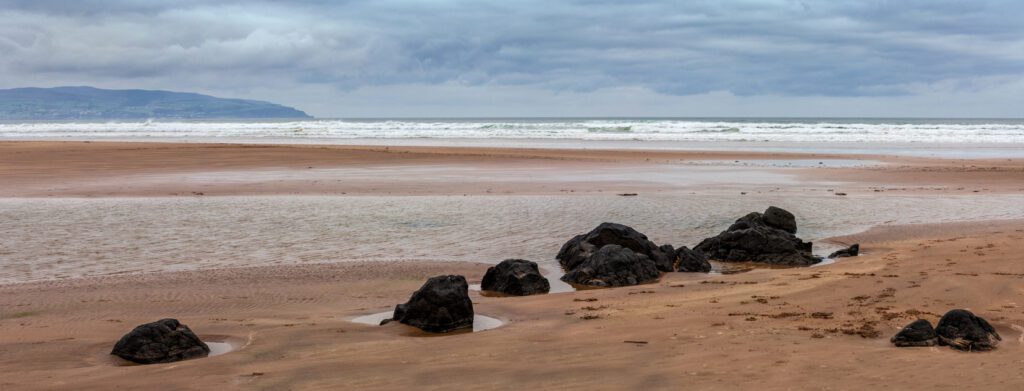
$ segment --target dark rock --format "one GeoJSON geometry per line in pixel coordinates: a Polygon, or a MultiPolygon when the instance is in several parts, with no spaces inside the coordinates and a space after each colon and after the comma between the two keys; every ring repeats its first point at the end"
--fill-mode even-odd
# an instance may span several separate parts
{"type": "Polygon", "coordinates": [[[122,337],[115,345],[111,353],[126,360],[141,364],[166,363],[196,358],[205,357],[210,353],[210,348],[195,335],[187,326],[182,324],[177,319],[163,319],[158,321],[137,326],[130,332],[122,337]]]}
{"type": "Polygon", "coordinates": [[[664,254],[665,254],[671,259],[675,257],[676,250],[675,249],[671,244],[665,244],[658,247],[659,251],[660,251],[664,254]]]}
{"type": "Polygon", "coordinates": [[[441,333],[464,329],[472,329],[474,312],[468,293],[468,285],[464,276],[447,275],[433,277],[427,280],[421,288],[413,293],[408,302],[397,305],[394,312],[393,319],[402,323],[416,327],[429,332],[441,333]]]}
{"type": "Polygon", "coordinates": [[[891,342],[898,347],[917,347],[934,346],[937,342],[937,338],[935,330],[929,321],[922,319],[918,319],[905,327],[890,339],[891,342]]]}
{"type": "Polygon", "coordinates": [[[656,264],[658,270],[669,272],[674,271],[675,254],[666,254],[643,234],[630,227],[620,224],[606,222],[601,224],[590,232],[575,237],[563,245],[556,257],[565,271],[571,271],[586,260],[595,252],[606,245],[617,245],[628,249],[640,255],[644,255],[656,264]]]}
{"type": "Polygon", "coordinates": [[[662,267],[668,267],[668,271],[674,271],[677,264],[679,260],[675,248],[669,244],[665,244],[658,247],[659,252],[665,255],[665,264],[658,267],[660,271],[667,271],[662,269],[662,267]]]}
{"type": "Polygon", "coordinates": [[[789,212],[776,208],[769,208],[772,217],[767,219],[765,214],[754,212],[739,219],[726,230],[714,237],[705,239],[693,249],[702,253],[710,259],[734,262],[756,262],[792,266],[807,266],[821,262],[821,258],[812,255],[812,243],[802,241],[793,234],[796,230],[795,223],[790,227],[789,212]]]}
{"type": "Polygon", "coordinates": [[[676,251],[678,262],[677,272],[694,272],[707,273],[711,271],[711,265],[706,256],[702,253],[683,246],[676,251]]]}
{"type": "Polygon", "coordinates": [[[489,267],[482,280],[481,286],[482,290],[498,292],[511,295],[520,296],[549,293],[550,285],[547,279],[540,274],[538,266],[535,262],[517,259],[507,259],[495,266],[489,267]]]}
{"type": "Polygon", "coordinates": [[[847,248],[836,251],[829,255],[828,258],[854,257],[859,255],[859,244],[853,244],[847,248]]]}
{"type": "Polygon", "coordinates": [[[795,216],[791,213],[783,209],[771,205],[763,214],[763,219],[765,223],[773,227],[781,229],[787,232],[795,234],[797,231],[797,226],[795,216]]]}
{"type": "Polygon", "coordinates": [[[661,276],[656,264],[645,255],[635,252],[628,248],[613,244],[603,246],[566,274],[561,279],[566,282],[575,284],[602,287],[635,285],[656,280],[661,276]]]}
{"type": "Polygon", "coordinates": [[[994,328],[984,319],[975,315],[969,311],[961,309],[955,309],[945,313],[938,323],[935,330],[938,337],[939,345],[947,345],[959,350],[972,351],[987,351],[995,348],[1001,338],[994,328]]]}

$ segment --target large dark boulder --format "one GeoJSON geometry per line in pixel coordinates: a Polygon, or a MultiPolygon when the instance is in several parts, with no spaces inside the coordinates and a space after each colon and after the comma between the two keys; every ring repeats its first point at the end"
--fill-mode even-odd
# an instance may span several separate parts
{"type": "Polygon", "coordinates": [[[937,341],[937,336],[935,330],[929,321],[923,319],[919,319],[906,326],[889,340],[897,347],[923,347],[936,345],[937,341]]]}
{"type": "Polygon", "coordinates": [[[549,293],[550,285],[547,279],[541,275],[537,264],[531,261],[518,259],[507,259],[494,266],[488,268],[482,280],[481,290],[490,291],[519,296],[549,293]]]}
{"type": "Polygon", "coordinates": [[[566,273],[561,279],[566,282],[574,284],[601,287],[624,286],[635,285],[657,280],[660,276],[660,272],[654,262],[645,255],[615,244],[610,244],[601,247],[573,269],[566,273]]]}
{"type": "Polygon", "coordinates": [[[586,234],[578,235],[565,243],[556,257],[565,271],[571,271],[586,260],[599,249],[607,245],[617,245],[649,258],[659,270],[666,272],[674,271],[675,254],[667,254],[643,234],[625,225],[605,222],[586,234]]]}
{"type": "Polygon", "coordinates": [[[678,262],[677,271],[682,272],[694,272],[707,273],[713,269],[706,256],[702,253],[683,246],[676,251],[678,262]]]}
{"type": "Polygon", "coordinates": [[[853,244],[847,248],[835,251],[827,257],[829,258],[855,257],[859,255],[859,244],[853,244]]]}
{"type": "Polygon", "coordinates": [[[767,219],[765,214],[754,212],[739,219],[726,230],[714,237],[703,240],[693,249],[704,254],[710,259],[733,262],[756,262],[790,266],[807,266],[821,262],[821,258],[812,255],[812,243],[802,241],[793,234],[796,230],[795,223],[790,227],[789,212],[774,207],[768,210],[773,217],[767,219]]]}
{"type": "Polygon", "coordinates": [[[394,312],[393,319],[402,323],[416,327],[429,332],[441,333],[464,329],[471,329],[473,325],[474,312],[472,304],[468,294],[468,285],[464,276],[450,275],[432,277],[427,280],[421,288],[413,293],[408,302],[397,305],[394,312]]]}
{"type": "Polygon", "coordinates": [[[1001,338],[994,328],[984,319],[975,315],[969,311],[961,309],[955,309],[948,312],[941,318],[936,327],[939,345],[947,345],[955,349],[967,351],[987,351],[995,348],[1001,338]]]}
{"type": "Polygon", "coordinates": [[[166,363],[196,358],[205,357],[210,353],[210,348],[195,335],[187,326],[182,324],[177,319],[163,319],[158,321],[137,326],[130,332],[122,337],[115,345],[111,354],[132,362],[143,364],[166,363]]]}

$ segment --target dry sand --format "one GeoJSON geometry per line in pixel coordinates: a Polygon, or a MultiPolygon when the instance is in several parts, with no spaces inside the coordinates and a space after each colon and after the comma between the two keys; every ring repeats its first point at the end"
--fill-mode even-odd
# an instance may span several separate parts
{"type": "MultiPolygon", "coordinates": [[[[353,317],[390,310],[433,274],[462,274],[477,283],[487,265],[474,263],[384,262],[257,267],[71,279],[0,285],[0,389],[229,388],[280,389],[737,389],[864,389],[868,388],[923,389],[949,388],[1020,389],[1024,384],[1024,263],[1024,220],[918,226],[885,226],[834,241],[861,244],[864,255],[817,268],[761,269],[735,275],[667,274],[657,284],[516,298],[484,297],[472,292],[476,312],[506,321],[503,327],[485,332],[430,337],[398,324],[371,326],[349,322],[353,317]],[[175,316],[205,338],[233,342],[240,349],[217,357],[150,366],[116,366],[107,354],[118,338],[137,324],[175,316]],[[900,327],[919,317],[932,320],[951,308],[967,308],[994,324],[1005,339],[997,351],[964,354],[945,348],[893,348],[887,341],[900,327]]],[[[708,160],[771,159],[851,159],[847,157],[668,152],[637,152],[396,148],[247,146],[168,144],[0,143],[0,190],[3,196],[70,196],[203,194],[241,194],[422,192],[439,185],[425,180],[400,189],[386,189],[388,181],[341,184],[324,191],[305,177],[277,184],[259,180],[249,187],[210,181],[197,188],[168,179],[186,172],[286,169],[295,172],[321,166],[452,164],[590,171],[613,165],[644,167],[708,160]],[[124,179],[142,175],[159,177],[142,185],[124,179]]],[[[897,191],[950,193],[1015,192],[1023,185],[1020,161],[957,162],[872,156],[856,158],[889,163],[882,167],[794,169],[808,181],[843,176],[854,182],[847,187],[868,195],[897,191]]],[[[547,192],[543,180],[506,184],[511,192],[547,192]]],[[[478,184],[436,191],[486,193],[478,184]]]]}

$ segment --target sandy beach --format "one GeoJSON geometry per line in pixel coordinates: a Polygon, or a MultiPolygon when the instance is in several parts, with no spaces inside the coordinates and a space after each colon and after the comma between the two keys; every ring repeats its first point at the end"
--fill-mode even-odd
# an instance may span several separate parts
{"type": "Polygon", "coordinates": [[[1019,350],[1024,348],[1024,265],[1018,263],[1024,231],[1024,161],[1017,159],[939,159],[886,155],[578,149],[93,142],[0,142],[0,360],[2,389],[215,388],[271,389],[546,388],[571,389],[852,389],[1019,388],[1024,382],[1019,350]],[[816,254],[860,242],[863,255],[809,268],[756,269],[736,274],[667,273],[654,284],[523,297],[490,297],[471,292],[476,312],[505,322],[499,329],[432,337],[400,324],[373,326],[351,322],[352,318],[391,310],[432,275],[459,274],[478,284],[487,267],[505,258],[523,257],[540,263],[552,281],[560,275],[553,257],[563,242],[605,220],[630,224],[659,243],[689,246],[720,231],[741,215],[778,204],[797,215],[801,236],[815,241],[816,254]],[[206,340],[230,343],[235,350],[215,357],[149,366],[118,366],[108,353],[114,342],[135,325],[167,317],[178,318],[206,340]],[[960,353],[944,347],[896,349],[887,339],[915,318],[934,320],[951,308],[966,308],[989,320],[1004,338],[998,349],[985,353],[960,353]]]}

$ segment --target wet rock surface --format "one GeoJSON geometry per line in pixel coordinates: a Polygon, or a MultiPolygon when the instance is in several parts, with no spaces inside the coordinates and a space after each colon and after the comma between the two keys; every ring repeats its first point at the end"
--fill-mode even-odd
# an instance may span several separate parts
{"type": "Polygon", "coordinates": [[[195,335],[187,326],[182,324],[177,319],[163,319],[158,321],[137,326],[130,332],[122,337],[115,345],[111,353],[123,359],[141,364],[167,363],[196,358],[205,357],[210,353],[210,348],[195,335]]]}
{"type": "Polygon", "coordinates": [[[561,279],[566,282],[581,285],[600,287],[627,286],[640,284],[657,280],[660,276],[660,272],[655,263],[645,255],[637,253],[628,248],[613,244],[609,244],[601,247],[573,269],[566,273],[561,279]]]}
{"type": "Polygon", "coordinates": [[[789,266],[807,266],[819,263],[822,259],[812,254],[812,243],[803,241],[794,235],[796,231],[795,220],[790,218],[792,214],[779,208],[771,207],[764,213],[753,212],[739,219],[726,230],[714,237],[705,239],[694,248],[711,259],[732,262],[755,262],[789,266]]]}
{"type": "Polygon", "coordinates": [[[847,248],[836,251],[829,255],[828,258],[837,258],[850,257],[854,257],[859,255],[859,244],[853,244],[847,248]]]}
{"type": "Polygon", "coordinates": [[[920,347],[933,346],[937,344],[937,336],[935,330],[929,321],[923,319],[919,319],[906,326],[889,340],[897,347],[920,347]]]}
{"type": "Polygon", "coordinates": [[[946,313],[940,320],[935,328],[939,345],[949,346],[955,349],[967,351],[985,351],[994,349],[1001,339],[995,329],[984,319],[975,315],[969,311],[961,309],[955,309],[946,313]]]}
{"type": "Polygon", "coordinates": [[[797,232],[797,226],[795,216],[791,213],[783,209],[771,205],[763,214],[764,223],[776,228],[781,229],[787,232],[794,234],[797,232]]]}
{"type": "Polygon", "coordinates": [[[664,271],[674,271],[678,262],[678,258],[675,247],[669,244],[664,244],[658,247],[658,249],[665,257],[667,262],[663,265],[659,266],[659,270],[664,271]],[[662,270],[662,267],[668,267],[668,270],[662,270]]]}
{"type": "Polygon", "coordinates": [[[472,302],[468,294],[468,284],[464,276],[450,275],[432,277],[427,280],[421,288],[413,293],[408,302],[397,305],[394,311],[393,319],[399,322],[416,327],[428,332],[441,333],[464,329],[472,329],[474,314],[472,302]]]}
{"type": "Polygon", "coordinates": [[[689,249],[690,248],[684,246],[675,251],[678,259],[677,272],[694,272],[707,273],[713,269],[707,258],[703,253],[689,249]]]}
{"type": "Polygon", "coordinates": [[[571,271],[588,259],[601,248],[608,245],[617,245],[644,256],[653,262],[660,271],[669,272],[674,271],[675,254],[665,254],[662,249],[647,238],[647,236],[625,225],[605,222],[586,234],[578,235],[564,244],[556,257],[564,270],[571,271]]]}
{"type": "Polygon", "coordinates": [[[511,295],[521,296],[548,293],[550,289],[550,282],[542,276],[536,263],[531,261],[518,259],[507,259],[494,266],[488,268],[481,282],[481,289],[511,295]]]}

